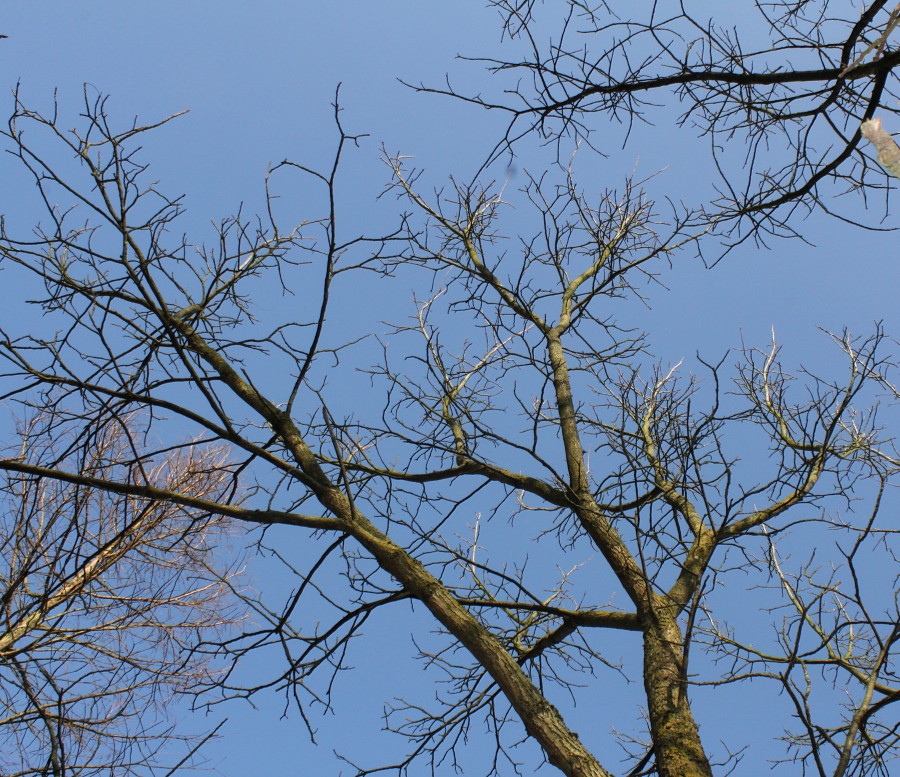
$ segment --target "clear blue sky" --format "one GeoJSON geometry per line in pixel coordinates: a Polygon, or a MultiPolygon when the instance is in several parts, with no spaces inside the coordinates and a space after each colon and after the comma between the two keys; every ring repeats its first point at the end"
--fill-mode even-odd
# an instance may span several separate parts
{"type": "MultiPolygon", "coordinates": [[[[497,138],[502,119],[434,96],[414,94],[395,79],[438,84],[448,72],[462,86],[491,88],[479,66],[455,60],[455,55],[490,56],[500,46],[497,19],[479,0],[401,0],[312,2],[159,0],[148,2],[44,0],[6,3],[0,21],[0,87],[0,114],[12,103],[6,95],[18,81],[27,103],[47,107],[56,89],[64,112],[77,110],[84,82],[111,96],[109,111],[124,123],[134,114],[149,121],[187,109],[191,112],[154,136],[145,153],[167,192],[187,192],[188,224],[202,231],[211,219],[230,214],[241,201],[258,208],[266,167],[287,158],[310,165],[326,161],[334,140],[329,107],[340,81],[347,129],[371,134],[349,165],[344,207],[348,219],[362,231],[390,212],[389,203],[372,204],[388,177],[378,148],[413,155],[435,184],[452,174],[469,177],[497,138]]],[[[658,291],[639,324],[650,331],[655,353],[668,364],[699,351],[712,358],[744,341],[764,347],[774,328],[790,363],[828,364],[833,353],[817,328],[869,332],[873,321],[884,320],[889,332],[900,332],[896,280],[896,237],[863,233],[815,215],[802,228],[812,245],[781,242],[768,251],[744,245],[711,273],[686,256],[665,279],[670,291],[658,291]]],[[[397,744],[378,732],[382,701],[416,686],[419,666],[407,660],[412,650],[408,637],[390,633],[388,616],[368,627],[370,636],[354,661],[361,669],[337,688],[338,715],[314,720],[320,731],[320,745],[312,747],[296,714],[281,720],[281,700],[260,698],[258,711],[245,705],[229,708],[225,737],[208,750],[211,762],[224,776],[338,774],[340,767],[330,751],[336,746],[374,760],[397,744]]],[[[658,193],[690,197],[697,167],[705,164],[706,145],[664,123],[638,131],[623,151],[621,127],[599,128],[600,145],[608,143],[610,160],[585,162],[585,174],[598,175],[596,191],[615,185],[637,165],[641,176],[662,169],[653,185],[658,193]]],[[[29,202],[10,182],[9,160],[0,160],[0,209],[13,224],[30,225],[29,202]]],[[[408,290],[393,288],[364,309],[348,304],[347,313],[387,319],[386,309],[409,298],[408,290]]]]}

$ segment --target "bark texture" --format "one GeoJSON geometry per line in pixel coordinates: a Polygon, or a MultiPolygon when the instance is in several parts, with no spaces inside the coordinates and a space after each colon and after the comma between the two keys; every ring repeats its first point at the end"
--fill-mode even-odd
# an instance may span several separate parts
{"type": "Polygon", "coordinates": [[[699,732],[691,711],[683,674],[684,661],[683,636],[675,619],[668,615],[658,613],[648,620],[644,633],[644,677],[651,731],[656,753],[656,761],[659,777],[712,777],[712,771],[700,740],[699,732]]]}

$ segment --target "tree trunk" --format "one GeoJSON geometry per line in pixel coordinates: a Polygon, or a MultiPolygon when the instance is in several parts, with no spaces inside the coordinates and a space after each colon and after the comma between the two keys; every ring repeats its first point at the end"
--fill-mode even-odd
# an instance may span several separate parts
{"type": "Polygon", "coordinates": [[[684,655],[682,633],[675,619],[658,611],[648,616],[644,632],[644,679],[652,737],[659,777],[712,777],[712,771],[700,740],[698,729],[693,717],[683,676],[684,655]]]}

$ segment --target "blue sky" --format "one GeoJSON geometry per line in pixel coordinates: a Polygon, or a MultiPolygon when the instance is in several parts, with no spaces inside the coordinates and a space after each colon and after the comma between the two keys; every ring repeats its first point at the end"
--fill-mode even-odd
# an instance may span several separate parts
{"type": "MultiPolygon", "coordinates": [[[[350,2],[319,4],[264,2],[251,7],[241,3],[182,3],[50,2],[10,4],[2,20],[9,36],[0,51],[0,63],[8,89],[18,81],[28,102],[48,106],[55,89],[65,110],[77,110],[84,82],[111,96],[110,110],[124,122],[133,115],[149,120],[187,110],[191,111],[156,136],[147,151],[157,177],[173,191],[184,191],[197,225],[231,211],[240,202],[259,204],[265,168],[286,158],[311,163],[330,153],[334,138],[329,109],[339,81],[348,129],[369,134],[347,175],[364,198],[381,190],[387,177],[377,160],[382,142],[388,151],[412,155],[436,182],[472,173],[495,138],[503,119],[431,95],[415,95],[396,81],[439,83],[449,73],[456,84],[490,90],[492,81],[476,65],[455,60],[456,53],[478,56],[496,52],[500,46],[495,15],[477,1],[447,4],[394,1],[375,4],[350,2]]],[[[779,333],[810,336],[810,326],[866,326],[872,319],[890,317],[894,306],[885,286],[845,282],[863,266],[873,277],[884,271],[892,239],[846,229],[833,220],[813,219],[803,231],[815,247],[780,243],[773,252],[747,247],[712,275],[686,263],[669,278],[674,297],[693,295],[700,278],[712,288],[732,288],[739,277],[744,294],[704,294],[704,304],[682,308],[674,332],[700,333],[711,316],[720,323],[721,346],[731,346],[740,328],[753,340],[766,335],[773,324],[779,333]]],[[[657,128],[640,128],[622,153],[620,127],[598,127],[599,146],[616,157],[599,169],[598,189],[617,185],[635,166],[642,176],[660,170],[658,191],[681,195],[706,157],[705,144],[661,121],[657,128]]],[[[659,304],[655,312],[667,318],[666,306],[659,304]]]]}
{"type": "MultiPolygon", "coordinates": [[[[144,153],[167,192],[185,192],[190,213],[183,225],[203,235],[210,220],[232,213],[242,201],[249,211],[261,206],[265,169],[286,158],[307,164],[327,163],[335,139],[330,106],[339,82],[346,129],[369,134],[349,162],[341,207],[349,232],[375,229],[396,210],[391,199],[374,200],[389,178],[379,148],[414,156],[430,184],[473,174],[502,129],[502,118],[433,95],[417,95],[396,80],[439,84],[448,72],[461,88],[490,90],[493,84],[477,65],[456,60],[456,54],[491,56],[500,46],[496,16],[476,0],[448,2],[402,0],[310,2],[159,1],[149,2],[8,2],[0,17],[0,91],[0,106],[10,106],[9,92],[18,81],[26,103],[48,107],[56,89],[63,112],[77,112],[84,83],[110,96],[109,112],[124,124],[136,113],[147,122],[188,109],[187,114],[152,136],[144,153]]],[[[900,332],[896,287],[896,237],[862,232],[815,214],[801,229],[812,244],[776,241],[770,251],[745,244],[711,272],[687,255],[679,259],[636,323],[650,331],[654,352],[665,364],[692,357],[696,350],[713,359],[744,342],[764,348],[774,328],[789,363],[833,364],[831,346],[818,328],[870,332],[874,321],[884,320],[889,332],[900,332]]],[[[257,711],[248,705],[229,707],[225,737],[207,751],[212,765],[227,777],[250,774],[338,774],[332,747],[347,747],[358,756],[378,753],[386,740],[378,733],[382,700],[416,688],[418,667],[409,662],[410,645],[394,646],[388,616],[369,627],[369,639],[354,661],[361,669],[337,690],[338,715],[317,719],[321,745],[313,748],[295,714],[282,719],[280,700],[260,698],[257,711]]],[[[606,160],[580,155],[576,165],[583,186],[596,176],[596,191],[616,185],[635,168],[641,177],[659,171],[650,186],[657,196],[702,197],[709,182],[696,174],[706,166],[706,145],[662,119],[656,128],[639,128],[623,151],[621,127],[598,127],[599,145],[611,155],[606,160]]],[[[345,326],[371,328],[411,298],[409,289],[392,287],[379,294],[351,286],[342,305],[345,326]]],[[[0,161],[0,209],[11,223],[32,223],[30,193],[15,189],[9,159],[0,161]]],[[[281,206],[305,219],[306,193],[288,180],[281,206]]],[[[546,155],[536,150],[516,162],[521,168],[545,165],[546,155]]],[[[633,694],[623,683],[611,693],[633,694]]]]}

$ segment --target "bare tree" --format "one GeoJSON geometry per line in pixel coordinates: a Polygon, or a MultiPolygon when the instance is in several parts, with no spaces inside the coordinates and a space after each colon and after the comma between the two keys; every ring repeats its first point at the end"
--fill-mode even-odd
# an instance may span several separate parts
{"type": "Polygon", "coordinates": [[[636,124],[660,122],[659,140],[688,131],[708,139],[719,179],[714,198],[699,206],[731,245],[747,237],[796,236],[792,215],[814,210],[853,219],[853,209],[837,210],[833,186],[863,195],[884,188],[883,177],[861,151],[860,124],[879,111],[896,117],[898,102],[895,71],[900,61],[895,42],[899,8],[886,0],[865,4],[858,13],[830,0],[774,0],[745,7],[674,1],[630,4],[626,11],[604,2],[539,3],[534,0],[490,0],[502,15],[507,36],[518,44],[515,57],[482,59],[497,75],[506,77],[502,100],[419,84],[419,89],[444,93],[511,114],[511,124],[501,148],[515,150],[516,140],[536,131],[547,140],[582,139],[592,142],[598,129],[604,129],[598,149],[604,153],[621,142],[610,134],[611,126],[624,125],[626,139],[636,124]],[[682,111],[673,122],[673,111],[659,110],[674,100],[682,111]]]}
{"type": "Polygon", "coordinates": [[[229,487],[225,462],[212,449],[198,459],[180,453],[155,460],[142,459],[123,472],[122,460],[133,460],[135,425],[109,425],[67,447],[53,434],[58,428],[51,414],[34,417],[23,430],[21,448],[16,460],[33,468],[30,474],[7,472],[2,487],[2,586],[3,626],[0,636],[2,769],[5,775],[104,775],[141,773],[174,757],[186,764],[198,743],[176,729],[168,705],[174,696],[215,680],[207,657],[193,650],[199,637],[226,633],[238,612],[219,558],[210,558],[228,528],[224,519],[162,502],[104,492],[81,485],[45,478],[36,472],[45,461],[66,462],[84,477],[120,478],[134,483],[148,477],[180,492],[201,497],[220,497],[229,487]],[[173,740],[184,740],[184,752],[174,756],[173,740]]]}
{"type": "MultiPolygon", "coordinates": [[[[658,41],[657,56],[594,85],[563,74],[562,64],[600,73],[600,65],[568,55],[521,64],[542,84],[558,77],[562,96],[541,92],[516,115],[537,117],[526,129],[583,134],[591,109],[639,115],[641,90],[678,84],[696,111],[713,110],[707,130],[765,136],[772,110],[782,123],[824,121],[847,142],[832,158],[816,161],[807,144],[784,169],[755,178],[760,188],[726,191],[718,209],[661,209],[635,183],[588,198],[567,165],[527,179],[517,193],[479,180],[427,194],[402,157],[387,157],[393,190],[406,210],[400,227],[377,239],[338,232],[336,174],[355,137],[344,131],[337,108],[338,150],[325,170],[284,162],[266,182],[294,171],[322,190],[325,210],[283,228],[274,194],[259,219],[223,219],[211,247],[176,232],[183,205],[146,179],[138,138],[160,125],[114,128],[100,99],[87,94],[83,125],[72,131],[19,103],[5,136],[47,203],[46,221],[29,236],[3,229],[0,258],[40,289],[35,302],[57,323],[51,336],[3,330],[3,398],[48,410],[73,441],[140,413],[157,445],[121,456],[112,472],[91,472],[60,456],[40,464],[5,458],[0,468],[111,494],[293,530],[303,541],[272,549],[298,577],[294,593],[280,606],[255,603],[255,627],[197,647],[237,662],[248,652],[277,648],[283,659],[268,679],[243,686],[239,670],[223,674],[204,693],[233,697],[278,687],[306,714],[316,703],[330,706],[332,687],[365,623],[402,601],[432,616],[439,635],[416,635],[421,657],[439,690],[391,706],[386,726],[409,739],[409,750],[392,764],[355,766],[357,774],[406,770],[422,758],[436,771],[458,765],[465,741],[483,723],[496,746],[485,773],[516,771],[522,730],[564,775],[711,775],[715,765],[691,703],[701,687],[756,681],[772,683],[773,707],[786,702],[783,761],[814,775],[887,774],[898,740],[894,651],[900,617],[891,582],[872,581],[859,560],[892,556],[893,531],[882,522],[883,496],[899,458],[875,416],[876,393],[893,390],[884,334],[832,336],[843,366],[831,377],[783,367],[776,344],[744,351],[735,367],[699,361],[700,374],[654,364],[634,323],[619,323],[680,252],[694,250],[729,221],[790,233],[782,208],[815,203],[818,183],[831,174],[864,186],[844,166],[858,147],[860,122],[879,106],[895,60],[867,13],[838,56],[823,38],[798,38],[797,49],[837,59],[806,79],[769,66],[755,76],[712,28],[679,59],[656,22],[622,29],[658,41]],[[384,357],[357,372],[351,336],[335,340],[325,323],[339,314],[341,283],[363,273],[385,285],[396,281],[423,290],[411,317],[383,333],[384,357]],[[643,679],[643,699],[630,710],[612,700],[624,749],[624,767],[611,763],[605,731],[576,734],[564,702],[593,692],[618,671],[643,679]],[[137,465],[178,448],[199,462],[224,449],[223,478],[245,483],[251,497],[205,496],[137,465]],[[729,606],[738,591],[751,590],[779,615],[748,625],[729,606]],[[272,297],[269,283],[301,300],[267,321],[252,294],[272,297]],[[825,566],[787,559],[777,550],[799,539],[828,558],[825,566]],[[633,641],[634,659],[617,666],[604,646],[611,634],[633,641]],[[829,84],[792,101],[767,90],[808,82],[829,84]],[[853,63],[860,45],[880,36],[874,63],[853,63]],[[674,56],[676,73],[648,76],[643,70],[674,56]],[[865,95],[852,88],[868,74],[876,83],[865,95]],[[340,390],[349,384],[359,389],[349,408],[340,390]],[[722,84],[764,92],[720,92],[722,84]]],[[[510,33],[527,36],[532,3],[506,4],[510,33]]],[[[786,10],[780,28],[805,20],[809,3],[786,10]]],[[[739,756],[741,740],[722,755],[723,770],[739,756]]]]}

